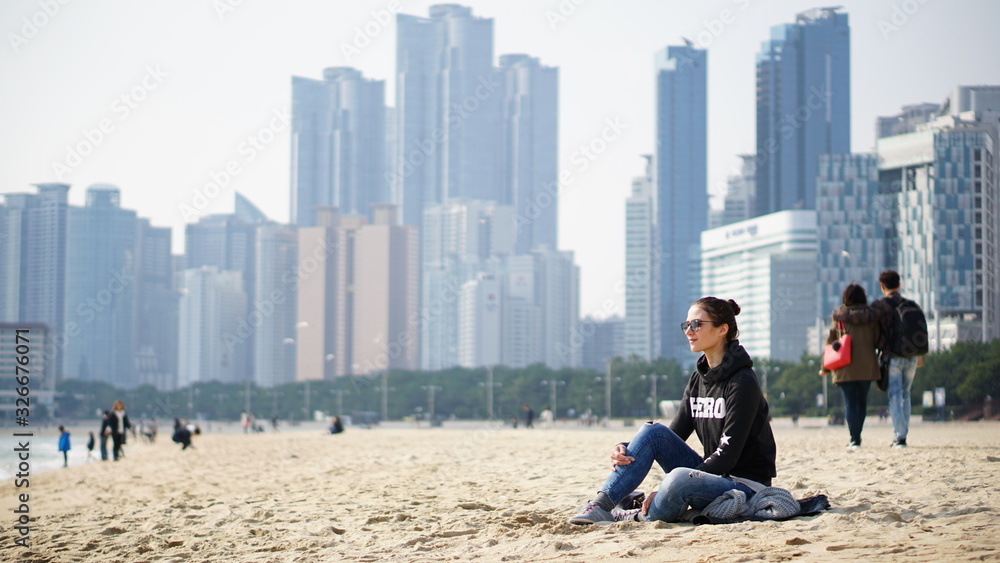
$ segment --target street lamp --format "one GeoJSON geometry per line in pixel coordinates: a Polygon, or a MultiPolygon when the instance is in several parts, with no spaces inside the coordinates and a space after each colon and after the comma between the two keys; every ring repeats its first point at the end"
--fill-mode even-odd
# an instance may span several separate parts
{"type": "Polygon", "coordinates": [[[644,374],[639,377],[644,380],[649,379],[651,382],[651,407],[652,419],[655,420],[658,414],[657,397],[657,380],[665,382],[669,376],[665,374],[661,375],[653,374],[646,375],[644,374]]]}
{"type": "Polygon", "coordinates": [[[557,393],[557,387],[566,385],[565,380],[542,380],[540,384],[549,386],[550,392],[550,407],[553,413],[554,419],[558,417],[558,413],[556,401],[557,393]]]}
{"type": "Polygon", "coordinates": [[[599,382],[604,381],[605,385],[606,426],[610,425],[611,413],[611,389],[612,379],[616,382],[620,382],[622,378],[618,377],[612,378],[612,362],[613,358],[606,358],[607,373],[605,377],[596,377],[594,381],[599,382]]]}
{"type": "Polygon", "coordinates": [[[439,386],[430,385],[428,386],[421,386],[421,389],[428,391],[428,414],[431,426],[435,425],[434,424],[435,405],[434,398],[435,391],[443,390],[443,387],[439,386]]]}
{"type": "Polygon", "coordinates": [[[493,366],[487,366],[487,379],[485,383],[480,382],[478,385],[486,388],[487,398],[487,416],[489,421],[492,421],[494,417],[494,411],[493,407],[494,403],[494,396],[493,391],[494,387],[501,387],[502,383],[494,383],[493,378],[493,366]]]}

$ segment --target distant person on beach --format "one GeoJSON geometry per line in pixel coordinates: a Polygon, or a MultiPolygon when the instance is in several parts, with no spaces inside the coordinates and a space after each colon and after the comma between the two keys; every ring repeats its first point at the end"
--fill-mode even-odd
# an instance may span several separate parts
{"type": "MultiPolygon", "coordinates": [[[[861,436],[867,412],[867,399],[872,382],[880,379],[879,362],[876,348],[880,334],[880,325],[875,321],[860,323],[833,320],[827,339],[827,345],[835,342],[844,334],[851,335],[851,363],[833,372],[833,383],[841,389],[844,400],[845,419],[849,431],[850,441],[847,447],[848,451],[857,451],[861,445],[861,436]]],[[[842,305],[837,310],[838,312],[867,311],[871,316],[871,311],[864,288],[857,284],[849,284],[842,293],[842,305]]],[[[822,370],[821,375],[829,375],[830,371],[822,370]]]]}
{"type": "Polygon", "coordinates": [[[113,458],[116,462],[120,457],[124,457],[123,447],[126,443],[127,432],[132,426],[127,414],[124,403],[120,400],[116,400],[109,415],[108,415],[106,432],[110,434],[113,444],[113,458]]]}
{"type": "Polygon", "coordinates": [[[272,413],[270,420],[273,432],[277,432],[278,430],[278,418],[277,413],[272,413]]]}
{"type": "Polygon", "coordinates": [[[250,422],[248,413],[244,410],[245,411],[241,411],[241,425],[243,428],[244,433],[249,433],[249,426],[250,422]]]}
{"type": "Polygon", "coordinates": [[[329,428],[329,434],[338,434],[344,432],[344,428],[343,423],[340,416],[336,415],[332,417],[331,424],[329,428]]]}
{"type": "Polygon", "coordinates": [[[190,447],[193,448],[191,440],[192,435],[192,431],[177,418],[174,419],[174,431],[172,437],[172,441],[182,445],[182,451],[190,447]]]}
{"type": "Polygon", "coordinates": [[[88,452],[87,455],[87,459],[88,463],[91,459],[95,459],[93,452],[95,445],[95,436],[93,431],[89,431],[89,437],[86,448],[88,452]]]}
{"type": "Polygon", "coordinates": [[[583,525],[616,520],[647,520],[678,521],[689,507],[702,510],[715,499],[734,489],[742,491],[748,501],[758,491],[769,486],[775,474],[776,447],[769,421],[769,409],[753,369],[753,361],[737,339],[739,333],[736,318],[741,309],[735,301],[706,296],[693,304],[681,326],[692,352],[701,353],[683,394],[679,409],[669,427],[653,421],[645,423],[631,441],[616,445],[611,454],[612,472],[595,496],[568,522],[583,525]],[[641,508],[616,511],[616,506],[632,493],[646,477],[655,460],[666,474],[658,490],[645,497],[641,508]],[[693,431],[703,445],[703,455],[696,452],[685,443],[693,431]]]}
{"type": "Polygon", "coordinates": [[[901,333],[903,323],[896,311],[902,306],[919,311],[920,306],[900,295],[900,276],[895,270],[885,270],[878,276],[883,297],[872,302],[869,309],[853,310],[836,310],[832,320],[859,323],[877,322],[880,326],[879,348],[882,362],[888,362],[888,383],[889,409],[894,431],[894,439],[890,446],[894,448],[906,448],[911,411],[911,389],[917,367],[922,361],[922,354],[927,348],[926,320],[923,333],[907,337],[901,333]]]}
{"type": "Polygon", "coordinates": [[[110,411],[107,410],[103,411],[101,426],[99,431],[100,441],[100,452],[102,461],[106,461],[108,458],[107,442],[110,434],[109,421],[110,411]]]}
{"type": "Polygon", "coordinates": [[[542,428],[552,428],[554,421],[554,414],[550,407],[546,406],[539,414],[539,419],[541,423],[542,428]]]}
{"type": "Polygon", "coordinates": [[[65,430],[64,426],[60,425],[58,428],[60,435],[58,441],[58,451],[62,452],[64,457],[64,467],[68,467],[68,452],[71,448],[70,441],[70,433],[65,430]]]}
{"type": "Polygon", "coordinates": [[[525,428],[533,428],[534,412],[528,404],[524,404],[522,408],[524,412],[525,420],[525,428]]]}

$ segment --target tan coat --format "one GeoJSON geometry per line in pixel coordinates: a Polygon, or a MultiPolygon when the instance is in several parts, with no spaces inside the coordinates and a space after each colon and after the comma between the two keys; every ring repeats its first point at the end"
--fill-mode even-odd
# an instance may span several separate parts
{"type": "MultiPolygon", "coordinates": [[[[880,379],[879,365],[876,347],[880,332],[880,328],[877,322],[867,323],[844,323],[845,333],[851,335],[852,340],[851,363],[843,368],[832,371],[834,384],[852,381],[874,381],[880,379]]],[[[831,325],[827,341],[828,344],[837,340],[840,335],[835,320],[831,325]]],[[[868,308],[868,305],[845,307],[851,310],[868,308]]]]}

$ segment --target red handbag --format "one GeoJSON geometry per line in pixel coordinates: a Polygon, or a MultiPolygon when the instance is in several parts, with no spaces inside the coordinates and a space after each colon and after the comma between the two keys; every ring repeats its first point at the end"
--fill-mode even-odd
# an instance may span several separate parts
{"type": "Polygon", "coordinates": [[[851,363],[851,335],[844,332],[844,325],[842,321],[838,321],[838,331],[841,337],[836,341],[825,346],[822,361],[824,370],[836,370],[845,367],[851,363]]]}

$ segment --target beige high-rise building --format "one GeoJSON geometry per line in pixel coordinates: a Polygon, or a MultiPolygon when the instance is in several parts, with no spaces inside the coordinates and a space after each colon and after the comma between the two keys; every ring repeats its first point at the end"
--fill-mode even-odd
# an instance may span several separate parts
{"type": "Polygon", "coordinates": [[[298,291],[296,338],[296,381],[332,379],[337,376],[349,374],[352,353],[350,333],[352,304],[353,266],[350,262],[355,231],[368,223],[364,216],[339,214],[337,207],[327,206],[314,209],[317,226],[299,228],[298,265],[296,280],[298,291]]]}
{"type": "Polygon", "coordinates": [[[414,227],[400,225],[398,206],[390,204],[373,204],[373,223],[354,230],[353,253],[354,270],[352,323],[353,353],[350,366],[352,374],[366,374],[389,369],[419,369],[419,325],[418,308],[419,286],[419,245],[418,230],[414,227]]]}

